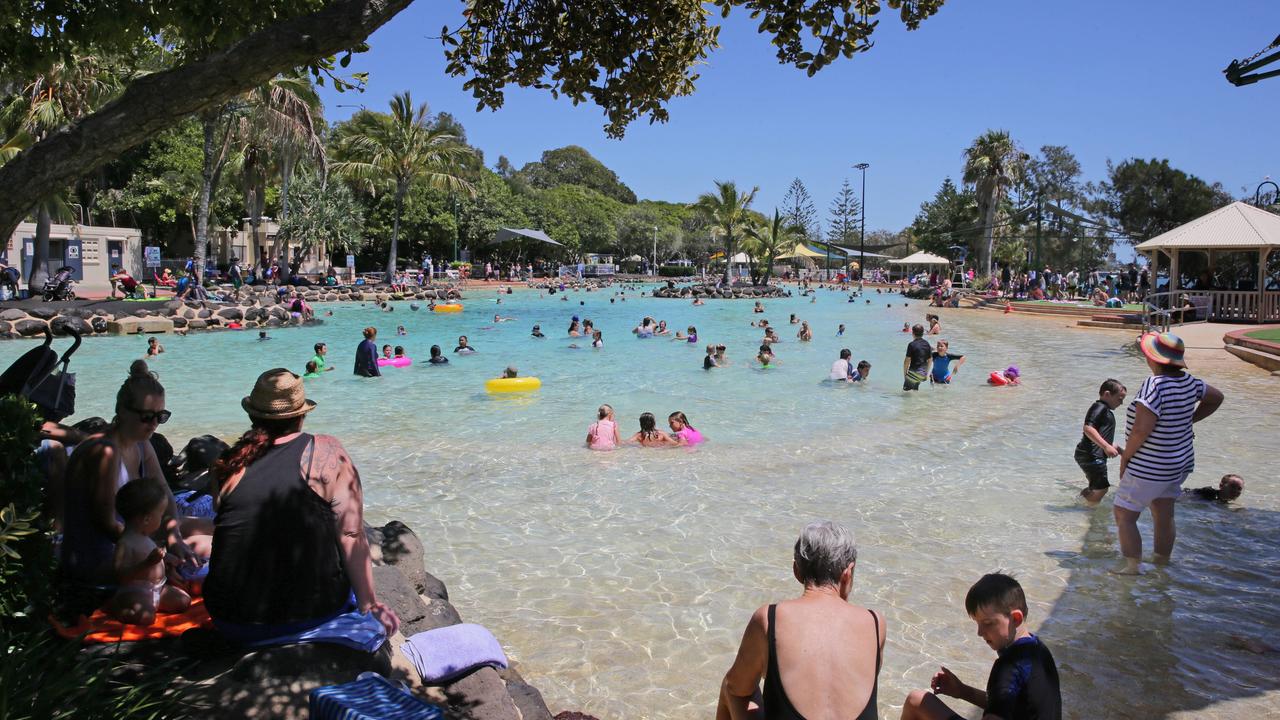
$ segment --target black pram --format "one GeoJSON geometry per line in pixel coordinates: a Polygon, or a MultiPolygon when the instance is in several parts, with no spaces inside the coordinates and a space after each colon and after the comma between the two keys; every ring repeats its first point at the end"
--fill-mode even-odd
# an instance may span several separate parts
{"type": "Polygon", "coordinates": [[[75,296],[72,287],[72,276],[74,269],[68,266],[64,266],[45,282],[43,289],[43,296],[45,301],[74,300],[75,296]]]}

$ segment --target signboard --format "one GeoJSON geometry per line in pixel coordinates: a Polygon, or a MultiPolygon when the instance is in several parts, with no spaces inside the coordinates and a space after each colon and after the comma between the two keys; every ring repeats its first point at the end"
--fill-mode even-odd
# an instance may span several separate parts
{"type": "Polygon", "coordinates": [[[354,269],[355,265],[355,256],[352,254],[348,254],[346,257],[346,267],[354,269]]]}
{"type": "Polygon", "coordinates": [[[66,249],[68,259],[78,259],[80,256],[80,252],[81,248],[77,245],[68,245],[66,249]]]}
{"type": "Polygon", "coordinates": [[[161,264],[160,255],[160,248],[157,246],[144,246],[145,265],[149,268],[159,268],[161,264]]]}

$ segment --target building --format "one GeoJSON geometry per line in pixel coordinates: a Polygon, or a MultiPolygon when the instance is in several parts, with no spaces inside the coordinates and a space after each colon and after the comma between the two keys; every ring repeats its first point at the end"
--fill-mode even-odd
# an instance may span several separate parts
{"type": "MultiPolygon", "coordinates": [[[[47,272],[51,275],[65,265],[73,269],[73,278],[82,292],[90,294],[107,294],[110,290],[111,266],[120,265],[141,281],[146,277],[142,254],[142,230],[132,228],[80,225],[53,224],[50,231],[49,254],[46,263],[47,272]]],[[[21,269],[23,288],[31,276],[36,230],[36,223],[22,222],[0,251],[0,258],[7,264],[21,269]]]]}

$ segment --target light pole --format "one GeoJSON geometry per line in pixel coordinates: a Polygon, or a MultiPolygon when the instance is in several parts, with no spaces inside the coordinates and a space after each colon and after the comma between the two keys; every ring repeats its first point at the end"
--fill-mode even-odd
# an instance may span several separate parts
{"type": "Polygon", "coordinates": [[[1276,189],[1276,195],[1274,199],[1275,202],[1280,202],[1280,185],[1271,180],[1269,176],[1266,176],[1263,182],[1259,184],[1255,192],[1255,207],[1262,208],[1261,199],[1261,191],[1264,186],[1269,185],[1276,189]]]}
{"type": "Polygon", "coordinates": [[[852,166],[861,171],[861,198],[860,202],[861,210],[860,237],[859,280],[859,293],[862,293],[865,274],[865,267],[866,263],[865,256],[865,172],[869,167],[869,163],[862,162],[852,166]]]}
{"type": "Polygon", "coordinates": [[[651,275],[656,277],[657,272],[656,251],[658,226],[653,226],[653,249],[651,269],[651,275]]]}

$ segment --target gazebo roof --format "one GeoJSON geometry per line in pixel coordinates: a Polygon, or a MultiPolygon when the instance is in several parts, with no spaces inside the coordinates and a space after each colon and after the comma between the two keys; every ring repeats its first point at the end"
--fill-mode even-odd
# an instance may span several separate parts
{"type": "Polygon", "coordinates": [[[1135,249],[1142,251],[1173,249],[1257,249],[1273,247],[1280,247],[1280,216],[1245,203],[1237,201],[1137,245],[1135,249]]]}
{"type": "Polygon", "coordinates": [[[949,265],[951,261],[941,257],[924,251],[920,251],[902,259],[890,260],[890,264],[905,265],[949,265]]]}

